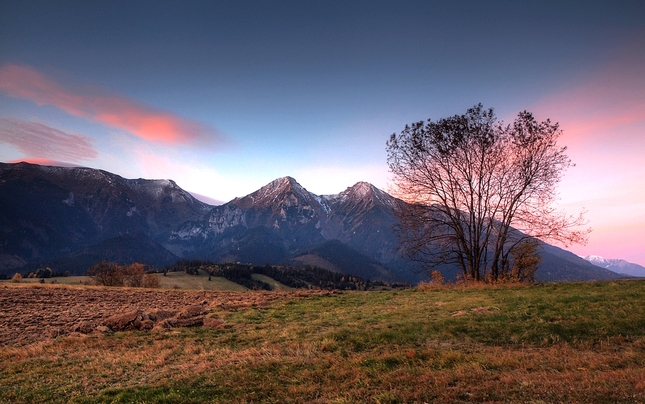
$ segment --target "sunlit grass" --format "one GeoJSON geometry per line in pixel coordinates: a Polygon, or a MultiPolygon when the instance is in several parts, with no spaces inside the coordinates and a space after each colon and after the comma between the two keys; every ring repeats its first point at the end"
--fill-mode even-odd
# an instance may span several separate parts
{"type": "Polygon", "coordinates": [[[0,399],[9,402],[316,402],[356,403],[413,402],[643,402],[645,398],[645,281],[540,285],[523,287],[421,291],[354,292],[302,300],[280,300],[265,308],[246,308],[235,311],[218,310],[210,314],[223,320],[229,329],[189,328],[161,334],[132,332],[64,338],[49,342],[0,350],[0,399]]]}
{"type": "MultiPolygon", "coordinates": [[[[229,291],[244,291],[249,289],[245,287],[222,277],[212,277],[209,281],[209,275],[202,271],[199,271],[199,275],[189,275],[183,272],[168,272],[165,277],[162,273],[158,274],[161,289],[200,290],[229,291]]],[[[76,286],[93,285],[92,277],[86,276],[70,276],[68,277],[59,277],[42,279],[32,278],[24,278],[22,283],[32,285],[52,285],[54,284],[76,286]]],[[[289,290],[289,288],[273,280],[272,281],[276,289],[283,290],[289,290]]]]}

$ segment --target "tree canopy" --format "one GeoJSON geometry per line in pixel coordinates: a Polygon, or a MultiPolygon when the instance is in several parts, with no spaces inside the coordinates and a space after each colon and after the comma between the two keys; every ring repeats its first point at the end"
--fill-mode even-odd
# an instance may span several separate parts
{"type": "Polygon", "coordinates": [[[407,203],[401,205],[397,212],[399,219],[398,233],[402,253],[411,259],[420,262],[426,270],[446,264],[458,264],[464,278],[479,281],[495,281],[512,278],[523,281],[538,264],[526,257],[526,252],[535,251],[535,240],[556,241],[564,244],[585,243],[588,230],[578,230],[584,221],[582,213],[576,217],[569,216],[556,210],[557,186],[566,170],[572,165],[565,148],[556,144],[561,133],[558,123],[553,124],[548,120],[539,123],[528,111],[520,112],[512,124],[507,125],[497,120],[493,111],[478,104],[462,115],[408,125],[398,134],[392,134],[387,144],[388,164],[393,177],[396,195],[407,203]]]}

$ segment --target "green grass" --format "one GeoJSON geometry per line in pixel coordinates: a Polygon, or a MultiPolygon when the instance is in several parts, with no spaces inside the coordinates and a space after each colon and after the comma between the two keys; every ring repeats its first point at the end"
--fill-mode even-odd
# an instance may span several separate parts
{"type": "Polygon", "coordinates": [[[234,282],[228,280],[222,277],[211,277],[211,281],[208,280],[208,275],[202,271],[199,271],[199,275],[189,275],[183,272],[168,272],[166,276],[159,274],[160,283],[160,287],[166,289],[209,290],[234,291],[245,291],[247,288],[234,282]]]}
{"type": "MultiPolygon", "coordinates": [[[[162,274],[158,274],[160,281],[160,288],[165,289],[198,290],[221,291],[245,291],[249,289],[234,282],[228,280],[222,277],[217,277],[213,276],[209,282],[208,276],[204,271],[199,271],[199,275],[189,275],[184,272],[168,272],[166,276],[162,274]]],[[[54,280],[56,284],[68,285],[92,285],[92,279],[88,276],[69,276],[43,279],[46,284],[51,284],[54,280]]],[[[266,276],[254,274],[254,277],[268,283],[278,290],[292,290],[292,289],[266,276]]],[[[24,278],[23,283],[36,284],[40,282],[40,279],[32,278],[24,278]]],[[[12,282],[9,280],[5,280],[1,282],[12,282]]]]}
{"type": "Polygon", "coordinates": [[[549,402],[628,403],[645,401],[645,281],[535,285],[528,287],[352,292],[303,300],[281,300],[268,307],[212,312],[231,327],[222,329],[192,328],[161,334],[127,332],[81,338],[63,338],[49,343],[0,350],[0,401],[15,402],[140,403],[263,402],[386,403],[409,402],[549,402]]]}
{"type": "Polygon", "coordinates": [[[252,274],[252,278],[256,280],[258,280],[268,284],[272,287],[272,290],[277,290],[292,291],[297,289],[285,285],[268,276],[261,274],[252,274]]]}

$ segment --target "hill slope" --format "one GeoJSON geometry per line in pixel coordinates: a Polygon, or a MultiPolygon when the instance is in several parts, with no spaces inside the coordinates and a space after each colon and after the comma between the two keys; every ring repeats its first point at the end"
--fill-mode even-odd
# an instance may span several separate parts
{"type": "MultiPolygon", "coordinates": [[[[162,265],[175,258],[204,259],[220,262],[239,262],[257,265],[300,262],[304,265],[316,265],[373,280],[417,282],[426,277],[415,272],[416,266],[404,260],[397,252],[397,239],[392,229],[396,222],[395,210],[402,202],[370,184],[360,182],[335,195],[314,195],[290,177],[279,178],[250,194],[219,206],[203,204],[170,180],[127,179],[105,171],[86,168],[47,167],[24,163],[0,165],[0,271],[8,274],[24,263],[33,267],[44,263],[66,267],[53,270],[81,273],[91,260],[110,259],[118,261],[138,260],[155,265],[162,265]]],[[[536,274],[537,279],[543,281],[614,279],[621,276],[593,265],[561,249],[545,245],[542,263],[536,274]]],[[[454,279],[456,268],[445,267],[446,279],[454,279]]]]}

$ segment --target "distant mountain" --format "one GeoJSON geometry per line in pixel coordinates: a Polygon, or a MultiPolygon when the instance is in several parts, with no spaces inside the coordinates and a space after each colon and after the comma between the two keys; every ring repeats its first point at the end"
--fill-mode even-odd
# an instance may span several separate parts
{"type": "Polygon", "coordinates": [[[604,268],[616,273],[637,277],[645,277],[645,267],[634,263],[631,263],[623,259],[606,259],[600,256],[594,255],[588,255],[584,259],[596,266],[604,268]]]}
{"type": "Polygon", "coordinates": [[[536,273],[536,280],[541,282],[560,281],[576,281],[599,280],[611,280],[620,278],[622,277],[609,270],[601,268],[591,264],[575,254],[558,247],[548,244],[542,243],[540,253],[542,260],[536,273]]]}
{"type": "Polygon", "coordinates": [[[350,265],[325,264],[327,268],[335,267],[340,271],[371,279],[417,282],[424,277],[410,270],[412,265],[399,256],[396,250],[397,242],[392,227],[396,221],[394,211],[397,204],[402,202],[368,183],[360,182],[338,194],[318,196],[308,191],[290,177],[284,177],[275,180],[249,195],[235,199],[223,205],[214,207],[201,221],[188,222],[175,233],[170,241],[173,245],[171,251],[183,251],[217,261],[240,262],[259,265],[289,261],[297,257],[296,262],[303,261],[302,251],[309,249],[316,251],[328,241],[334,240],[345,245],[346,262],[359,262],[365,256],[377,263],[370,275],[350,265]],[[351,259],[348,255],[357,255],[351,259]]]}
{"type": "MultiPolygon", "coordinates": [[[[335,195],[314,195],[290,177],[279,178],[250,194],[219,206],[202,203],[170,180],[127,179],[102,170],[40,166],[26,163],[0,164],[0,273],[10,274],[17,269],[46,265],[59,272],[83,273],[87,266],[103,259],[124,263],[134,260],[160,266],[179,258],[260,265],[285,263],[319,267],[372,280],[415,283],[426,278],[414,264],[403,259],[397,252],[397,239],[392,229],[396,222],[395,212],[401,201],[368,183],[360,182],[335,195]]],[[[595,266],[567,251],[545,244],[541,253],[543,260],[536,274],[539,281],[613,279],[620,276],[608,270],[595,266]]],[[[455,279],[457,268],[444,267],[445,279],[455,279]]]]}
{"type": "Polygon", "coordinates": [[[199,201],[180,188],[171,180],[126,179],[105,171],[86,168],[50,167],[25,163],[9,164],[0,163],[0,253],[29,263],[39,262],[73,254],[100,242],[130,233],[138,233],[161,245],[168,241],[173,231],[185,222],[200,218],[212,207],[199,201]]]}

